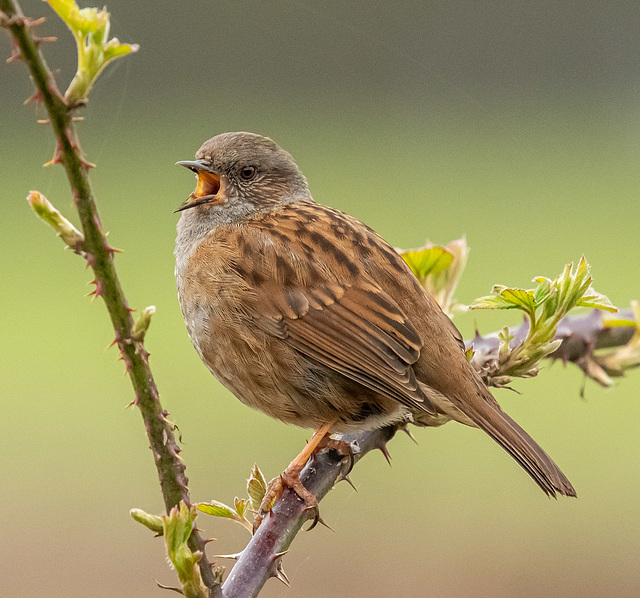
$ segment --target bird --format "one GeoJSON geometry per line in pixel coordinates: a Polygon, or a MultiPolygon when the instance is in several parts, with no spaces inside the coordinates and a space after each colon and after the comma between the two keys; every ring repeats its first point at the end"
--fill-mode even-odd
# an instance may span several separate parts
{"type": "Polygon", "coordinates": [[[552,459],[500,406],[467,359],[463,337],[432,296],[426,292],[402,257],[375,231],[352,216],[314,201],[306,179],[291,155],[269,138],[250,132],[222,133],[204,142],[193,160],[176,162],[196,174],[196,190],[180,205],[175,250],[178,297],[191,343],[210,372],[243,403],[281,421],[315,430],[309,442],[279,477],[272,479],[257,518],[260,522],[286,487],[292,488],[309,508],[317,508],[317,500],[300,482],[299,473],[318,447],[331,442],[331,434],[408,422],[421,426],[437,426],[451,420],[483,430],[514,458],[548,496],[577,496],[573,486],[552,459]]]}

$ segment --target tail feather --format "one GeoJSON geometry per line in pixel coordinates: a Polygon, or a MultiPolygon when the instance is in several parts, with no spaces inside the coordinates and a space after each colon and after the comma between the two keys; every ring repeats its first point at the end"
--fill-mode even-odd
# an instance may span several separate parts
{"type": "Polygon", "coordinates": [[[551,458],[517,423],[500,409],[493,409],[492,406],[486,405],[491,408],[492,414],[467,413],[477,424],[481,428],[508,452],[532,478],[547,495],[556,498],[557,493],[565,496],[576,497],[576,492],[571,483],[551,458]]]}
{"type": "Polygon", "coordinates": [[[462,367],[455,367],[455,361],[449,369],[448,375],[437,378],[438,385],[428,384],[425,380],[430,372],[425,368],[421,373],[420,388],[442,416],[434,418],[428,413],[414,413],[414,424],[428,426],[438,426],[452,419],[464,424],[480,428],[496,441],[531,477],[548,496],[556,498],[557,494],[573,497],[577,496],[575,489],[560,469],[546,452],[511,418],[505,413],[475,370],[464,360],[462,367]]]}

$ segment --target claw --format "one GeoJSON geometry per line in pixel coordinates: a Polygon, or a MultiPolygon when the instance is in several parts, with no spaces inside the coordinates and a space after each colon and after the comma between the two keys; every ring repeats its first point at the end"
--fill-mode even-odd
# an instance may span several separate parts
{"type": "Polygon", "coordinates": [[[311,529],[319,522],[322,522],[317,512],[317,506],[318,502],[314,494],[307,489],[300,479],[300,474],[318,446],[329,433],[335,422],[328,422],[315,430],[312,437],[300,453],[279,476],[269,482],[267,489],[254,520],[253,529],[254,535],[267,513],[271,512],[273,504],[282,496],[285,488],[289,488],[294,491],[304,504],[306,509],[311,508],[315,509],[316,514],[311,529]]]}
{"type": "Polygon", "coordinates": [[[354,452],[349,442],[333,438],[329,436],[325,436],[318,445],[313,454],[314,456],[323,450],[335,450],[341,457],[349,457],[348,466],[342,476],[348,476],[352,470],[355,464],[355,459],[354,452]]]}
{"type": "Polygon", "coordinates": [[[314,507],[308,507],[304,510],[314,509],[314,514],[312,523],[305,531],[309,532],[317,526],[318,523],[322,525],[333,532],[336,531],[328,525],[322,518],[319,513],[318,505],[314,507]]]}
{"type": "Polygon", "coordinates": [[[309,510],[313,510],[313,520],[311,524],[305,531],[310,531],[315,528],[317,524],[321,522],[321,518],[319,514],[319,509],[316,504],[316,506],[311,506],[306,508],[305,511],[309,510]]]}

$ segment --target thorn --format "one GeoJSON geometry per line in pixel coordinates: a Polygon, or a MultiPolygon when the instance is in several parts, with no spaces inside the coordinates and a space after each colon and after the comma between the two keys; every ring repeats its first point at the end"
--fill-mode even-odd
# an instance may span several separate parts
{"type": "MultiPolygon", "coordinates": [[[[58,142],[54,151],[54,154],[51,160],[42,166],[47,167],[56,164],[62,164],[60,143],[58,142]]],[[[74,203],[75,201],[75,194],[74,196],[74,203]]]]}
{"type": "Polygon", "coordinates": [[[27,98],[23,103],[23,105],[26,105],[34,101],[42,101],[42,96],[40,92],[41,91],[36,91],[33,95],[27,98]]]}
{"type": "Polygon", "coordinates": [[[36,45],[38,48],[44,43],[57,41],[57,37],[53,36],[41,37],[37,36],[33,36],[33,40],[36,45]]]}
{"type": "Polygon", "coordinates": [[[92,297],[92,300],[99,296],[102,296],[104,293],[104,288],[102,280],[98,279],[94,279],[90,284],[94,284],[96,288],[91,292],[87,295],[92,297]]]}
{"type": "Polygon", "coordinates": [[[289,549],[279,552],[275,553],[273,558],[272,561],[274,561],[278,558],[280,558],[287,554],[289,551],[289,549]]]}
{"type": "Polygon", "coordinates": [[[14,15],[10,18],[4,13],[0,11],[0,16],[2,16],[2,20],[0,21],[0,25],[4,27],[8,27],[12,25],[21,25],[29,28],[31,22],[35,22],[29,18],[22,15],[14,15]]]}
{"type": "Polygon", "coordinates": [[[43,167],[47,167],[52,166],[56,164],[60,164],[62,163],[58,156],[54,156],[51,160],[43,164],[43,167]]]}
{"type": "Polygon", "coordinates": [[[311,509],[315,511],[314,519],[311,525],[305,531],[309,532],[316,527],[318,523],[324,526],[333,532],[335,532],[322,518],[319,513],[318,506],[314,507],[307,507],[305,510],[311,509]]]}
{"type": "Polygon", "coordinates": [[[178,593],[182,595],[184,595],[183,591],[181,589],[174,587],[164,585],[159,582],[154,578],[154,580],[159,588],[169,590],[171,590],[178,593]]]}
{"type": "Polygon", "coordinates": [[[387,448],[386,442],[377,447],[382,453],[390,466],[391,466],[391,456],[387,448]]]}
{"type": "Polygon", "coordinates": [[[116,253],[122,253],[122,250],[117,249],[112,247],[105,241],[104,246],[107,252],[112,256],[116,253]]]}
{"type": "Polygon", "coordinates": [[[336,481],[336,483],[340,482],[341,481],[345,481],[351,486],[354,491],[358,492],[358,491],[356,487],[350,478],[349,475],[344,474],[340,474],[340,475],[336,481]]]}
{"type": "Polygon", "coordinates": [[[203,541],[204,545],[206,545],[212,542],[216,541],[216,538],[211,538],[207,539],[204,539],[203,541]]]}
{"type": "Polygon", "coordinates": [[[164,423],[165,423],[170,426],[174,429],[178,429],[177,425],[165,416],[169,414],[165,411],[158,415],[158,418],[164,423]]]}
{"type": "Polygon", "coordinates": [[[586,385],[588,377],[587,378],[586,372],[585,374],[582,381],[581,387],[579,393],[579,395],[582,400],[586,400],[586,385]]]}
{"type": "Polygon", "coordinates": [[[291,584],[289,578],[285,573],[283,568],[281,562],[279,562],[276,568],[275,573],[273,576],[280,581],[289,588],[291,588],[291,584]]]}
{"type": "Polygon", "coordinates": [[[241,552],[223,555],[213,555],[212,559],[213,558],[222,558],[235,560],[237,561],[240,557],[242,554],[242,550],[241,552]]]}
{"type": "Polygon", "coordinates": [[[181,456],[179,455],[180,451],[179,447],[178,447],[174,445],[168,445],[166,448],[170,455],[179,460],[182,460],[181,456]]]}
{"type": "Polygon", "coordinates": [[[50,120],[48,119],[39,119],[35,122],[37,122],[37,124],[49,124],[50,122],[50,120]]]}
{"type": "Polygon", "coordinates": [[[11,63],[19,60],[23,60],[22,52],[18,49],[20,48],[15,43],[14,41],[14,45],[12,48],[11,54],[9,58],[6,59],[6,63],[11,63]]]}
{"type": "Polygon", "coordinates": [[[319,516],[318,518],[318,522],[332,532],[336,533],[335,532],[335,530],[330,526],[319,516]]]}
{"type": "Polygon", "coordinates": [[[30,18],[26,17],[24,21],[24,23],[25,27],[29,28],[33,27],[38,26],[44,23],[46,19],[45,17],[42,17],[35,19],[30,18]]]}
{"type": "Polygon", "coordinates": [[[95,164],[86,160],[82,158],[81,157],[81,162],[82,166],[88,170],[92,168],[95,168],[96,166],[95,164]]]}
{"type": "Polygon", "coordinates": [[[418,443],[414,436],[412,434],[408,427],[408,423],[403,423],[402,425],[398,426],[398,429],[402,431],[417,445],[418,445],[418,443]]]}

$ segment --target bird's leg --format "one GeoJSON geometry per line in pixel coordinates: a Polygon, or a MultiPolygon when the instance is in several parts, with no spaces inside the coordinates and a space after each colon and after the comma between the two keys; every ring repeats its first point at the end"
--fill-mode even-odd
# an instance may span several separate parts
{"type": "Polygon", "coordinates": [[[272,506],[281,496],[285,488],[292,488],[303,501],[308,509],[312,509],[316,511],[314,525],[319,521],[317,499],[311,492],[304,487],[299,477],[302,470],[318,446],[329,433],[335,422],[330,422],[315,430],[314,434],[300,453],[280,475],[270,481],[266,492],[254,521],[253,527],[255,533],[264,518],[271,510],[272,506]]]}

